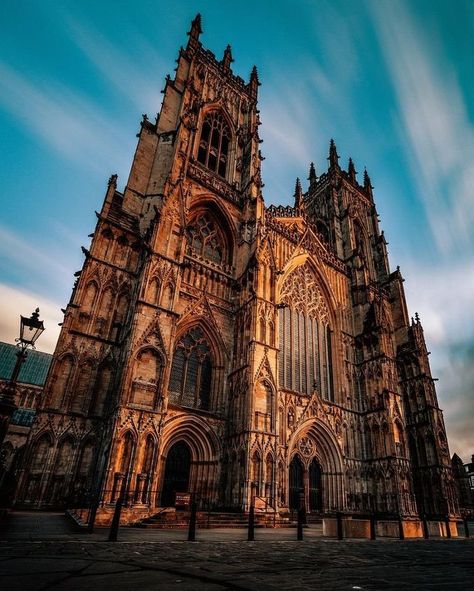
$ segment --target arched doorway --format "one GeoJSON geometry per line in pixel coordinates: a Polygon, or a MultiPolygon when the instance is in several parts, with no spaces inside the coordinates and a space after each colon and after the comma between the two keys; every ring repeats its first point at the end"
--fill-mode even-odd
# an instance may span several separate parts
{"type": "Polygon", "coordinates": [[[302,500],[304,499],[304,484],[303,465],[298,455],[295,455],[290,464],[289,471],[289,493],[290,509],[296,510],[300,508],[302,500]]]}
{"type": "Polygon", "coordinates": [[[313,459],[309,467],[309,510],[313,512],[321,512],[323,507],[322,502],[322,471],[319,462],[315,459],[313,459]]]}
{"type": "Polygon", "coordinates": [[[181,441],[174,444],[168,451],[165,468],[162,492],[161,497],[161,506],[165,507],[174,506],[175,502],[175,492],[188,492],[191,461],[191,453],[187,444],[181,441]]]}

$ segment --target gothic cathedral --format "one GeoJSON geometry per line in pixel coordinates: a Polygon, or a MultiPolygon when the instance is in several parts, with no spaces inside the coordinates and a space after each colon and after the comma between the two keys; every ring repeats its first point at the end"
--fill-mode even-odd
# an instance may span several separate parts
{"type": "Polygon", "coordinates": [[[328,170],[319,176],[311,164],[307,192],[297,179],[293,206],[265,206],[262,193],[257,71],[254,67],[248,83],[231,71],[232,57],[229,45],[220,61],[200,44],[201,22],[198,15],[191,25],[187,47],[181,50],[174,78],[167,77],[161,111],[154,123],[144,115],[128,182],[122,193],[117,187],[117,176],[111,176],[92,240],[68,304],[37,419],[31,432],[16,496],[21,505],[56,506],[97,494],[103,507],[110,507],[124,493],[128,518],[155,514],[159,507],[175,506],[176,493],[192,493],[201,508],[247,511],[252,499],[257,507],[284,513],[304,504],[307,511],[397,514],[406,519],[458,513],[443,417],[438,405],[420,318],[409,319],[400,269],[391,272],[368,173],[359,184],[353,162],[342,170],[334,141],[330,142],[328,170]]]}

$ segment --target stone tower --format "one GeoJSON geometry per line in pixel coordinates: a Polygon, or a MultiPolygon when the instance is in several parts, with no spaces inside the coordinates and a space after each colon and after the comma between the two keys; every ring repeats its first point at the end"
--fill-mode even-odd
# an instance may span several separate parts
{"type": "Polygon", "coordinates": [[[335,143],[331,140],[328,170],[319,177],[311,164],[307,192],[297,179],[293,206],[265,208],[262,193],[257,71],[254,67],[247,82],[233,73],[231,48],[227,46],[220,61],[200,44],[201,20],[199,14],[192,23],[186,48],[180,50],[175,77],[167,77],[160,115],[154,123],[144,115],[128,182],[121,193],[112,175],[92,239],[68,305],[40,409],[25,455],[17,496],[18,502],[51,506],[98,496],[105,511],[124,493],[130,520],[175,504],[175,493],[192,492],[201,507],[247,510],[252,500],[262,510],[284,512],[304,504],[310,512],[376,512],[414,518],[420,513],[457,514],[444,427],[429,368],[420,320],[409,324],[400,270],[391,273],[367,172],[360,186],[352,159],[346,171],[341,169],[335,143]]]}

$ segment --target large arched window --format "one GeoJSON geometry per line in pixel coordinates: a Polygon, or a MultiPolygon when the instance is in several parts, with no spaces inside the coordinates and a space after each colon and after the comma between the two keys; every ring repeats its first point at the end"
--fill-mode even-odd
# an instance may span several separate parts
{"type": "Polygon", "coordinates": [[[279,335],[280,339],[279,368],[279,381],[281,387],[297,392],[309,394],[315,390],[325,399],[334,400],[332,379],[331,356],[331,333],[327,308],[314,275],[308,267],[300,266],[287,277],[280,292],[280,303],[287,305],[279,310],[279,335]]]}
{"type": "Polygon", "coordinates": [[[218,111],[210,111],[205,117],[202,127],[198,153],[198,161],[214,172],[225,178],[228,158],[228,154],[231,135],[229,127],[223,115],[218,111]]]}
{"type": "Polygon", "coordinates": [[[193,222],[188,227],[188,248],[189,254],[196,254],[206,259],[216,263],[221,263],[224,255],[223,241],[215,223],[207,214],[203,213],[195,218],[193,222]]]}
{"type": "Polygon", "coordinates": [[[169,387],[169,396],[170,402],[188,407],[198,408],[204,410],[209,410],[210,402],[212,367],[210,347],[200,327],[194,327],[185,334],[179,341],[175,350],[171,371],[169,387]]]}

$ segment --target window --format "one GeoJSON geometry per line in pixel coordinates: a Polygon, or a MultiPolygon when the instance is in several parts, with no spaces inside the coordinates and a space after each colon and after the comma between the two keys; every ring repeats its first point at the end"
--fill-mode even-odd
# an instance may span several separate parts
{"type": "Polygon", "coordinates": [[[315,389],[324,399],[333,400],[331,334],[327,309],[313,273],[306,267],[299,267],[287,277],[281,291],[280,301],[288,305],[279,311],[279,334],[280,338],[279,369],[279,378],[280,386],[289,390],[309,394],[315,389]]]}
{"type": "Polygon", "coordinates": [[[210,348],[200,328],[195,327],[180,339],[176,348],[172,364],[169,387],[169,394],[170,402],[187,407],[197,408],[209,411],[210,401],[212,370],[211,353],[210,348]]]}
{"type": "Polygon", "coordinates": [[[9,424],[27,427],[31,427],[34,421],[36,413],[36,410],[27,408],[18,408],[14,411],[9,424]]]}
{"type": "Polygon", "coordinates": [[[188,228],[188,249],[191,255],[194,253],[204,258],[216,263],[222,263],[223,255],[222,241],[215,224],[205,213],[196,218],[192,224],[188,228]]]}
{"type": "Polygon", "coordinates": [[[226,122],[222,114],[217,111],[212,111],[206,115],[202,127],[200,142],[198,152],[198,161],[214,172],[225,178],[229,146],[231,136],[229,127],[226,122]]]}

